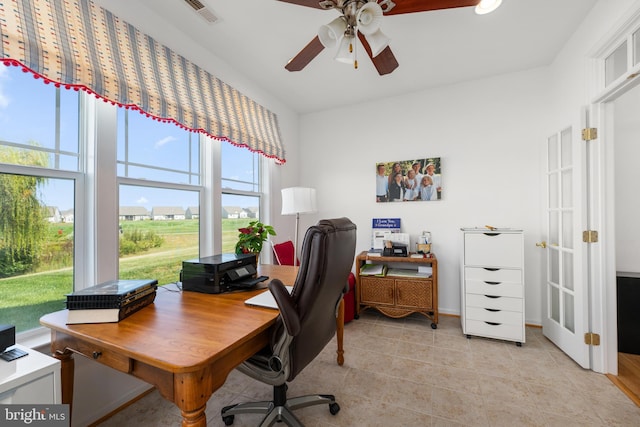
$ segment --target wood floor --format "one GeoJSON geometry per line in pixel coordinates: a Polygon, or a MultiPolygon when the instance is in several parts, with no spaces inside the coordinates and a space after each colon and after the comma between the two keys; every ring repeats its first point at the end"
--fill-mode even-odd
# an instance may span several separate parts
{"type": "Polygon", "coordinates": [[[610,376],[610,379],[617,385],[640,407],[640,355],[622,353],[618,353],[618,377],[610,376]]]}

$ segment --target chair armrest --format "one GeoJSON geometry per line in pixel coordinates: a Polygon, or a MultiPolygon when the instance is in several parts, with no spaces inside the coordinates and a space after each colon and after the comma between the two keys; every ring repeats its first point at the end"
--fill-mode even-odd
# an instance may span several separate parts
{"type": "Polygon", "coordinates": [[[274,279],[269,283],[268,287],[274,298],[277,304],[286,329],[288,334],[295,337],[300,331],[300,320],[297,313],[293,299],[282,282],[278,279],[274,279]]]}

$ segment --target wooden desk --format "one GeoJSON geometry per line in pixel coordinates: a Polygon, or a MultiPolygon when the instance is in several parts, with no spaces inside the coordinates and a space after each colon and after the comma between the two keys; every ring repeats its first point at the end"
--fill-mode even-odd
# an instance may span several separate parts
{"type": "MultiPolygon", "coordinates": [[[[71,404],[73,399],[74,353],[80,354],[120,371],[130,374],[155,386],[162,396],[180,408],[183,417],[182,426],[206,426],[205,406],[213,392],[223,385],[228,375],[235,367],[269,343],[270,329],[279,314],[277,310],[246,306],[243,301],[261,291],[254,291],[214,295],[191,292],[173,292],[159,287],[154,303],[117,323],[66,325],[67,309],[43,316],[39,321],[42,325],[51,329],[51,349],[53,356],[61,361],[62,381],[62,402],[71,404]]],[[[286,284],[294,284],[298,267],[261,265],[258,273],[282,280],[286,284]]],[[[338,361],[342,356],[342,334],[344,317],[342,303],[339,318],[338,361]]]]}

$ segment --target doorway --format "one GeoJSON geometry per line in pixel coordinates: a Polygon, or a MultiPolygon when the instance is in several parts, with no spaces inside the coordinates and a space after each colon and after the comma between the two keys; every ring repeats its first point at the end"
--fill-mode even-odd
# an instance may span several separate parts
{"type": "Polygon", "coordinates": [[[637,164],[640,157],[640,117],[637,112],[640,111],[640,86],[636,86],[612,101],[608,107],[612,109],[614,185],[615,260],[617,293],[618,365],[618,375],[616,379],[636,397],[635,401],[640,405],[640,343],[638,339],[640,328],[640,316],[637,309],[640,302],[640,230],[637,219],[640,215],[640,199],[637,193],[637,189],[640,182],[640,169],[637,164]]]}

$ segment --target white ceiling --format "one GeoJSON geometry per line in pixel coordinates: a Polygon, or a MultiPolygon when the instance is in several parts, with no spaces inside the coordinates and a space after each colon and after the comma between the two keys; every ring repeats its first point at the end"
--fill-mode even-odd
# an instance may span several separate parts
{"type": "Polygon", "coordinates": [[[288,72],[283,66],[317,34],[317,29],[339,15],[335,10],[325,11],[274,0],[200,0],[220,19],[215,24],[208,23],[182,0],[95,0],[120,17],[144,30],[151,25],[159,30],[147,32],[161,41],[161,29],[174,26],[295,111],[305,113],[407,93],[431,87],[451,84],[550,64],[597,0],[504,0],[502,6],[492,14],[481,16],[475,14],[472,7],[389,16],[383,18],[382,29],[391,40],[391,47],[400,65],[393,73],[380,77],[362,48],[358,68],[332,60],[334,52],[326,49],[300,72],[288,72]]]}

